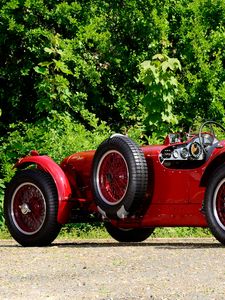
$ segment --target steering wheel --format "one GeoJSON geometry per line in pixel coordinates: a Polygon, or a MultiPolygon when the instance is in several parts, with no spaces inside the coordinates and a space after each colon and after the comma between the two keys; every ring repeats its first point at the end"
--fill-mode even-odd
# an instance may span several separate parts
{"type": "Polygon", "coordinates": [[[225,132],[225,127],[224,127],[220,124],[214,121],[207,121],[203,123],[200,127],[198,137],[199,135],[199,142],[205,154],[207,154],[207,151],[204,145],[204,139],[202,131],[203,129],[206,125],[210,125],[210,131],[209,135],[213,138],[214,141],[216,138],[215,133],[213,129],[213,125],[215,125],[221,129],[225,132]]]}

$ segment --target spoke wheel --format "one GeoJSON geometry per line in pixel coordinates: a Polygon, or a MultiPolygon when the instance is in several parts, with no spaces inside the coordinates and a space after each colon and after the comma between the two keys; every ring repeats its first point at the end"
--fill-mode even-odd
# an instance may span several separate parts
{"type": "Polygon", "coordinates": [[[217,222],[221,228],[225,231],[225,179],[223,179],[218,185],[215,191],[213,201],[213,213],[217,222]]]}
{"type": "Polygon", "coordinates": [[[105,217],[113,219],[122,219],[128,216],[133,215],[143,214],[148,181],[148,172],[146,160],[142,151],[132,140],[125,136],[119,135],[115,135],[102,143],[97,149],[93,160],[92,177],[92,182],[93,192],[99,212],[105,217]]]}
{"type": "Polygon", "coordinates": [[[19,243],[24,246],[42,246],[49,245],[55,239],[59,232],[61,227],[57,222],[58,202],[58,197],[56,188],[52,178],[48,173],[35,169],[33,170],[24,170],[20,171],[13,177],[6,190],[4,204],[4,214],[7,226],[13,238],[19,243]]]}
{"type": "Polygon", "coordinates": [[[31,183],[23,183],[16,189],[12,197],[11,213],[14,223],[18,230],[25,234],[33,234],[39,231],[43,225],[46,217],[46,204],[44,196],[40,190],[37,186],[31,183]]]}
{"type": "Polygon", "coordinates": [[[112,150],[105,153],[99,163],[97,171],[97,186],[99,193],[104,201],[109,204],[113,205],[117,204],[122,201],[126,193],[128,187],[129,179],[129,173],[127,164],[123,156],[117,151],[112,150]]]}
{"type": "Polygon", "coordinates": [[[208,186],[205,193],[205,199],[204,206],[208,225],[212,233],[216,239],[225,245],[225,165],[223,165],[218,168],[215,171],[211,176],[211,180],[209,181],[208,186]]]}

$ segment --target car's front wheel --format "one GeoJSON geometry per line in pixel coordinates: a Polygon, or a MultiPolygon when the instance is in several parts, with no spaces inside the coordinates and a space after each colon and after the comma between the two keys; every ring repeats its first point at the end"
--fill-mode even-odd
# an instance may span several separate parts
{"type": "Polygon", "coordinates": [[[208,225],[212,233],[216,238],[219,241],[223,244],[225,244],[225,165],[220,167],[212,174],[211,179],[206,190],[204,206],[208,225]]]}
{"type": "Polygon", "coordinates": [[[7,226],[13,238],[20,244],[24,246],[43,246],[48,245],[55,239],[59,232],[61,227],[57,222],[58,200],[57,191],[53,180],[49,174],[37,169],[33,170],[23,170],[18,172],[13,178],[6,189],[4,205],[4,214],[7,226]]]}

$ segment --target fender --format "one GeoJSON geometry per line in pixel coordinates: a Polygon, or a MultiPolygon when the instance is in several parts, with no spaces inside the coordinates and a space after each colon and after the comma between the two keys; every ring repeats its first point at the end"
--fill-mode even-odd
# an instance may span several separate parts
{"type": "Polygon", "coordinates": [[[46,172],[50,174],[54,181],[57,189],[58,197],[58,212],[57,219],[58,223],[63,224],[67,222],[69,218],[70,209],[70,205],[71,188],[68,180],[65,174],[58,164],[49,157],[45,155],[39,155],[37,151],[31,151],[30,155],[29,155],[18,160],[14,167],[19,169],[27,167],[29,165],[33,164],[37,165],[37,168],[41,169],[46,172]]]}
{"type": "Polygon", "coordinates": [[[220,165],[224,165],[225,163],[225,153],[224,148],[225,144],[224,140],[219,143],[219,145],[215,154],[211,156],[205,169],[202,177],[200,183],[201,186],[207,186],[208,183],[210,179],[211,175],[220,165]]]}

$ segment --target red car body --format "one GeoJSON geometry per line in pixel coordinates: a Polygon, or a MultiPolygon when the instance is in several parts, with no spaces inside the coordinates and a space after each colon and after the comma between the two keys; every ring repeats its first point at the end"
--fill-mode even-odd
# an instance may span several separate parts
{"type": "MultiPolygon", "coordinates": [[[[224,149],[225,141],[220,141],[218,148],[216,148],[207,161],[197,168],[191,169],[169,169],[162,165],[159,159],[161,151],[172,145],[177,146],[178,144],[161,145],[153,146],[145,146],[141,148],[144,153],[149,168],[151,168],[151,178],[154,178],[154,183],[151,183],[150,187],[146,196],[151,203],[143,217],[137,220],[125,220],[124,226],[131,222],[133,226],[155,227],[182,226],[193,226],[208,227],[202,208],[206,184],[212,170],[217,168],[221,162],[225,160],[225,153],[224,149]]],[[[14,165],[19,168],[28,163],[35,163],[38,167],[51,174],[57,187],[59,201],[58,222],[65,225],[69,220],[71,208],[79,202],[82,207],[86,207],[89,213],[98,212],[92,191],[91,180],[92,165],[95,151],[78,152],[64,159],[59,166],[49,156],[40,156],[36,154],[22,158],[14,165]],[[75,179],[79,177],[79,182],[75,179]]]]}
{"type": "MultiPolygon", "coordinates": [[[[22,170],[29,165],[35,165],[37,169],[49,174],[54,181],[56,187],[58,203],[57,214],[57,223],[64,224],[71,222],[72,213],[80,214],[79,222],[82,222],[82,216],[90,216],[95,216],[98,220],[109,221],[115,228],[134,229],[175,226],[209,227],[209,222],[205,214],[204,200],[206,196],[208,185],[217,171],[225,161],[225,140],[218,141],[211,133],[206,133],[197,134],[182,141],[181,137],[177,134],[168,135],[163,145],[143,146],[138,151],[143,152],[147,167],[147,186],[142,197],[136,201],[134,212],[125,214],[117,213],[108,217],[106,212],[96,202],[96,194],[93,190],[93,167],[96,154],[94,150],[76,153],[65,158],[59,165],[47,156],[39,155],[37,151],[31,151],[30,155],[19,159],[15,167],[22,170]],[[138,209],[138,201],[142,209],[138,209]],[[205,145],[201,139],[206,139],[205,145]]],[[[225,202],[216,202],[219,212],[215,216],[225,228],[225,202]]],[[[97,179],[97,186],[100,190],[103,184],[108,184],[110,190],[113,174],[107,174],[104,180],[97,179]]],[[[107,157],[112,159],[114,155],[120,156],[118,149],[114,150],[107,150],[99,164],[103,164],[107,157]]],[[[103,208],[106,203],[110,208],[117,205],[124,196],[111,203],[111,198],[103,203],[103,208]]],[[[118,139],[124,142],[125,137],[114,135],[111,139],[118,139]]],[[[121,164],[114,167],[114,172],[121,172],[121,164]]],[[[120,175],[120,182],[129,182],[124,176],[120,175]]],[[[129,168],[121,154],[125,169],[129,168]]],[[[96,172],[101,175],[101,165],[96,172]]],[[[99,194],[109,193],[104,190],[99,194]]],[[[28,215],[23,213],[24,218],[28,215]]],[[[221,238],[215,235],[222,242],[221,238]]],[[[7,207],[5,211],[7,216],[7,207]]],[[[21,244],[27,244],[20,241],[21,244]]]]}

